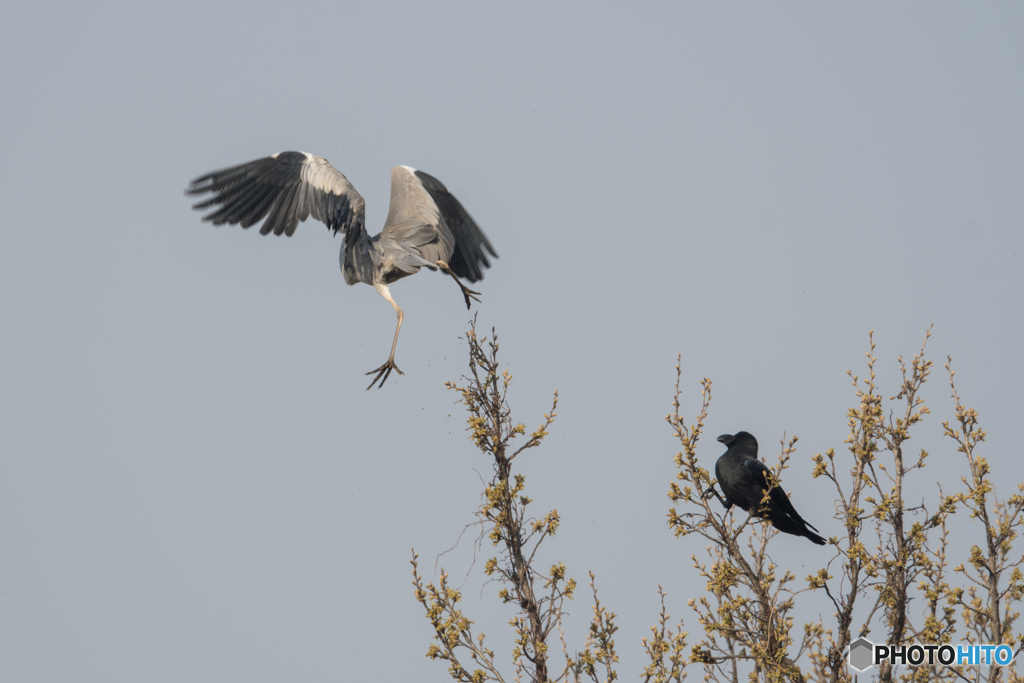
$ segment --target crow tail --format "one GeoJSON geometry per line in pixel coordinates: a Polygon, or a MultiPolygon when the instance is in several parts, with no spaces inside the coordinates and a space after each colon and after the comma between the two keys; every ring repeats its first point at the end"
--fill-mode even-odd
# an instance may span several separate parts
{"type": "Polygon", "coordinates": [[[781,532],[793,535],[805,537],[818,545],[826,545],[826,540],[822,537],[809,529],[807,524],[800,520],[795,519],[779,510],[770,510],[769,519],[774,526],[781,532]]]}

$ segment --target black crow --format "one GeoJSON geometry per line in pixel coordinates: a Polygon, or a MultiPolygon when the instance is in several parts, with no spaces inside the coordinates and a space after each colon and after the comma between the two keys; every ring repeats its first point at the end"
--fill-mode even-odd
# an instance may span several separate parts
{"type": "MultiPolygon", "coordinates": [[[[715,469],[716,477],[725,497],[719,499],[727,509],[735,505],[756,516],[765,517],[781,532],[804,537],[819,545],[826,545],[826,540],[815,533],[816,529],[802,518],[797,512],[780,485],[770,489],[769,499],[763,511],[762,504],[765,490],[769,489],[768,476],[770,471],[758,458],[758,445],[755,437],[744,430],[733,435],[721,435],[717,440],[726,445],[728,450],[718,459],[715,469]]],[[[712,486],[711,491],[718,497],[712,486]]]]}

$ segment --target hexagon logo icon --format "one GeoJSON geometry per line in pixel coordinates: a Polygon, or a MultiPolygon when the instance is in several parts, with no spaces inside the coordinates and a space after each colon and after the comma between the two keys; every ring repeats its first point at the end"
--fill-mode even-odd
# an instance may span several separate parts
{"type": "Polygon", "coordinates": [[[848,665],[860,673],[874,666],[873,655],[874,647],[873,643],[862,637],[852,643],[848,652],[848,665]]]}

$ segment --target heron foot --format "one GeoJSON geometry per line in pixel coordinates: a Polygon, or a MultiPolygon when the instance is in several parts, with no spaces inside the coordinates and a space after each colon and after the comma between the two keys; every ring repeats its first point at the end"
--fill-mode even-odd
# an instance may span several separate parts
{"type": "Polygon", "coordinates": [[[480,303],[480,299],[478,297],[481,293],[468,289],[454,273],[446,262],[439,259],[436,264],[441,270],[451,276],[454,281],[458,284],[464,296],[467,305],[467,309],[471,309],[471,300],[474,300],[480,303]]]}
{"type": "Polygon", "coordinates": [[[379,381],[378,389],[381,388],[391,373],[392,370],[397,371],[399,375],[405,375],[394,362],[393,358],[389,358],[387,362],[378,368],[365,373],[366,375],[377,374],[372,383],[367,387],[367,391],[372,388],[379,381]]]}
{"type": "Polygon", "coordinates": [[[461,288],[464,296],[467,307],[467,309],[471,309],[471,300],[476,301],[480,304],[480,300],[478,297],[480,293],[469,289],[463,285],[457,279],[457,281],[461,288]]]}

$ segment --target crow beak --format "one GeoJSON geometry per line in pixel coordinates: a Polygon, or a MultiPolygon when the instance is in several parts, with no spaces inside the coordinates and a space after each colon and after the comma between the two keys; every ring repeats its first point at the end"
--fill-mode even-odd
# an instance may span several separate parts
{"type": "Polygon", "coordinates": [[[733,435],[723,434],[717,438],[717,442],[718,441],[728,446],[733,440],[733,435]]]}

